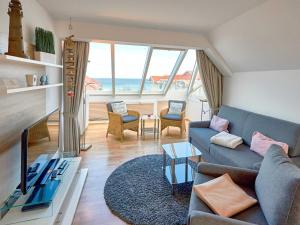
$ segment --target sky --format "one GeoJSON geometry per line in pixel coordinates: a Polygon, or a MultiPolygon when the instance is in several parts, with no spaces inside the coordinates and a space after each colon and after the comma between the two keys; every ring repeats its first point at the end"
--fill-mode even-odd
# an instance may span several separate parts
{"type": "MultiPolygon", "coordinates": [[[[127,45],[115,44],[115,74],[116,78],[130,78],[141,79],[149,46],[127,45]]],[[[110,44],[104,43],[100,43],[90,42],[90,48],[89,61],[87,69],[87,76],[94,78],[111,78],[111,53],[110,44]]],[[[153,75],[169,75],[171,72],[175,64],[180,53],[180,51],[154,49],[152,55],[147,75],[148,78],[153,75]]],[[[189,50],[177,74],[181,74],[187,71],[192,71],[195,64],[196,57],[194,50],[189,50]]]]}

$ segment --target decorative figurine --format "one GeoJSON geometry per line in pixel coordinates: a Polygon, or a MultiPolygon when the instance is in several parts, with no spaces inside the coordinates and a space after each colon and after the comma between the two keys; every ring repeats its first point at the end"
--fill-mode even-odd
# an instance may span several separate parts
{"type": "Polygon", "coordinates": [[[74,47],[75,49],[75,43],[72,39],[73,35],[69,37],[65,38],[64,45],[64,51],[63,55],[64,65],[64,86],[67,96],[72,97],[76,96],[75,95],[75,76],[76,72],[75,63],[75,52],[74,47]]]}
{"type": "Polygon", "coordinates": [[[4,54],[25,58],[27,58],[27,57],[24,52],[23,40],[22,27],[22,22],[21,20],[23,16],[22,7],[22,6],[19,0],[12,0],[9,4],[8,14],[10,18],[9,31],[9,37],[8,52],[4,54]]]}
{"type": "Polygon", "coordinates": [[[48,76],[46,75],[42,75],[40,78],[40,85],[48,85],[48,76]]]}

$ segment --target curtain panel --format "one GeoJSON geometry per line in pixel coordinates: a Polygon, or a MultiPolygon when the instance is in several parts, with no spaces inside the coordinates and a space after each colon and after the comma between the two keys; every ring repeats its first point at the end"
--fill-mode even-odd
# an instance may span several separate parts
{"type": "MultiPolygon", "coordinates": [[[[78,116],[80,105],[82,98],[85,78],[88,60],[89,52],[89,42],[84,42],[74,41],[74,57],[75,65],[74,88],[74,92],[73,96],[68,95],[67,81],[67,77],[64,73],[64,114],[63,112],[64,118],[64,154],[71,156],[78,156],[80,152],[80,129],[79,125],[78,116]]],[[[65,62],[64,65],[65,68],[65,62]]]]}
{"type": "Polygon", "coordinates": [[[217,68],[205,53],[203,50],[197,50],[196,57],[197,55],[197,62],[200,74],[200,77],[203,84],[206,95],[211,111],[211,115],[216,115],[218,112],[219,108],[222,104],[223,86],[223,76],[217,68]]]}

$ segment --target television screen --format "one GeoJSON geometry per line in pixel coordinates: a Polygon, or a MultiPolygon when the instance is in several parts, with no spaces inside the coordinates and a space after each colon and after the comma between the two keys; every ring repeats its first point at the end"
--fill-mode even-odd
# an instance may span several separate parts
{"type": "Polygon", "coordinates": [[[21,189],[24,195],[28,190],[28,189],[34,185],[43,171],[46,167],[49,161],[53,158],[59,158],[58,150],[59,146],[60,116],[59,110],[56,110],[42,118],[32,125],[24,130],[22,134],[22,157],[21,168],[22,166],[21,175],[21,189]]]}

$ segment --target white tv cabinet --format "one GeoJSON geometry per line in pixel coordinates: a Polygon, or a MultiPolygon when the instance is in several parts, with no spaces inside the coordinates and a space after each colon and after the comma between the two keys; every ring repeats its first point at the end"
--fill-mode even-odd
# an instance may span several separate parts
{"type": "MultiPolygon", "coordinates": [[[[21,225],[68,225],[72,224],[73,219],[81,194],[88,172],[88,168],[80,169],[81,156],[74,158],[63,158],[69,161],[69,165],[65,172],[61,178],[62,180],[59,186],[52,202],[48,208],[37,209],[35,210],[23,212],[21,210],[22,207],[15,207],[11,208],[8,212],[0,221],[0,225],[16,224],[21,225]]],[[[29,196],[30,193],[24,196],[21,196],[15,204],[16,205],[22,205],[26,200],[29,196]]],[[[59,165],[63,159],[57,164],[59,165]]]]}

